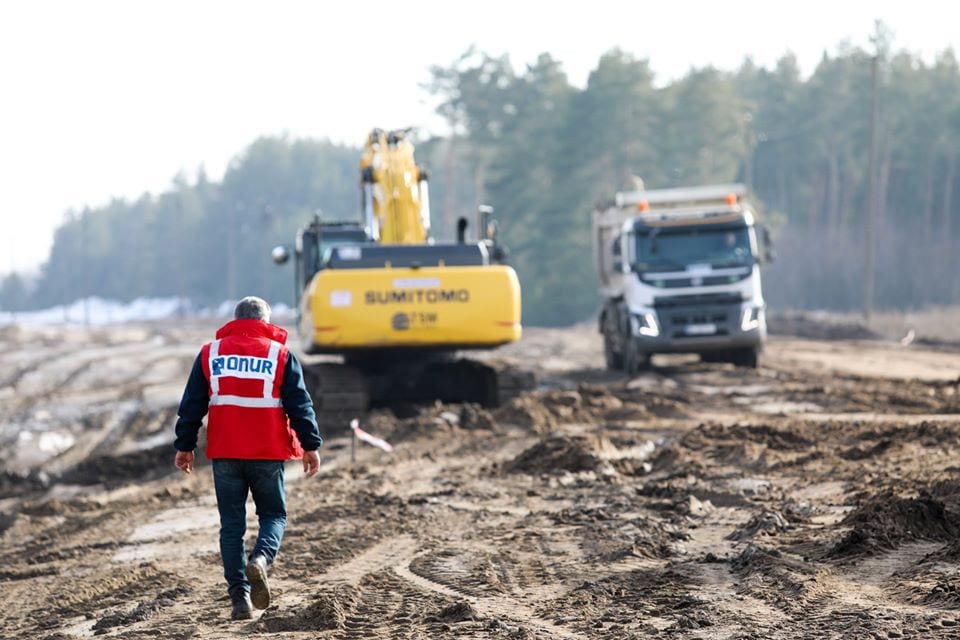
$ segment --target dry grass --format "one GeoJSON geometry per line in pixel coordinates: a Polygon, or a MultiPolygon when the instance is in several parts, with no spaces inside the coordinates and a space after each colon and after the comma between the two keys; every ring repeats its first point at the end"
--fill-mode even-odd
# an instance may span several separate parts
{"type": "Polygon", "coordinates": [[[904,336],[910,329],[914,330],[917,338],[955,342],[960,340],[960,307],[944,307],[918,311],[894,312],[885,312],[878,314],[871,318],[870,327],[885,336],[892,333],[891,337],[904,336]]]}
{"type": "Polygon", "coordinates": [[[902,340],[913,330],[913,340],[921,340],[953,342],[960,342],[960,307],[939,307],[922,310],[888,310],[874,312],[868,323],[862,313],[846,313],[817,311],[797,312],[813,320],[833,324],[840,324],[863,327],[883,338],[893,340],[902,340]]]}

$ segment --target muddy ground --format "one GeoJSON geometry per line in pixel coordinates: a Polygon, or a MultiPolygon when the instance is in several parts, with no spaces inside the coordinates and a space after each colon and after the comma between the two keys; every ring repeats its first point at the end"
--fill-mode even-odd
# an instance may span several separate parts
{"type": "Polygon", "coordinates": [[[94,329],[0,328],[0,638],[61,640],[86,637],[204,639],[410,638],[530,639],[565,638],[960,638],[960,348],[948,341],[903,344],[842,326],[828,332],[792,317],[772,340],[755,372],[683,357],[655,358],[653,370],[631,379],[603,371],[599,339],[590,325],[561,330],[528,330],[522,342],[494,354],[537,369],[542,388],[492,412],[475,406],[430,406],[403,420],[384,409],[363,417],[364,428],[394,443],[392,455],[364,445],[352,463],[348,438],[328,432],[320,474],[307,481],[294,463],[288,467],[289,527],[271,575],[275,603],[252,621],[231,622],[217,551],[218,525],[208,465],[185,477],[173,468],[172,434],[177,399],[198,346],[214,329],[209,323],[143,325],[94,329]]]}

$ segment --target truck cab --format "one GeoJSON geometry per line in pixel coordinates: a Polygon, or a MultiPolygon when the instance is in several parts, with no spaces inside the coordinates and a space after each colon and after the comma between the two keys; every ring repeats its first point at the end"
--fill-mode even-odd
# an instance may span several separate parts
{"type": "Polygon", "coordinates": [[[763,261],[759,247],[755,212],[743,199],[747,192],[743,185],[735,184],[618,193],[613,201],[594,210],[594,245],[604,304],[599,321],[608,369],[624,369],[632,374],[648,366],[653,353],[698,353],[703,361],[729,361],[739,366],[756,367],[766,338],[765,304],[761,285],[760,266],[763,261]]]}

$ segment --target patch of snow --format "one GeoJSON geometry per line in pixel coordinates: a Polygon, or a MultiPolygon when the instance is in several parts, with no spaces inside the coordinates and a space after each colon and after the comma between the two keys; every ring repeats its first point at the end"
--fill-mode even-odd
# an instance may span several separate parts
{"type": "Polygon", "coordinates": [[[52,455],[56,455],[68,449],[73,446],[76,440],[72,435],[64,433],[54,432],[45,432],[40,434],[38,446],[41,451],[52,455]]]}
{"type": "MultiPolygon", "coordinates": [[[[186,315],[210,316],[228,318],[232,317],[236,301],[226,300],[214,309],[196,309],[190,300],[176,297],[160,298],[139,298],[127,303],[95,297],[90,297],[43,310],[19,312],[0,311],[0,325],[44,326],[59,325],[82,326],[99,326],[165,319],[186,315]]],[[[278,320],[294,316],[293,310],[285,303],[272,304],[273,316],[278,320]]]]}

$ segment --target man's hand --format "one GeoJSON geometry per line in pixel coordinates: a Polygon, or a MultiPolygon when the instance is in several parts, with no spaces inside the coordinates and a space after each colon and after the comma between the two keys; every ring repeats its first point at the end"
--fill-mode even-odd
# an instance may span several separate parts
{"type": "Polygon", "coordinates": [[[194,463],[194,453],[191,451],[177,451],[175,459],[175,463],[176,467],[188,475],[192,472],[194,463]]]}
{"type": "Polygon", "coordinates": [[[303,455],[303,469],[307,478],[311,477],[318,472],[320,464],[320,460],[318,452],[316,450],[312,451],[305,451],[303,455]]]}

